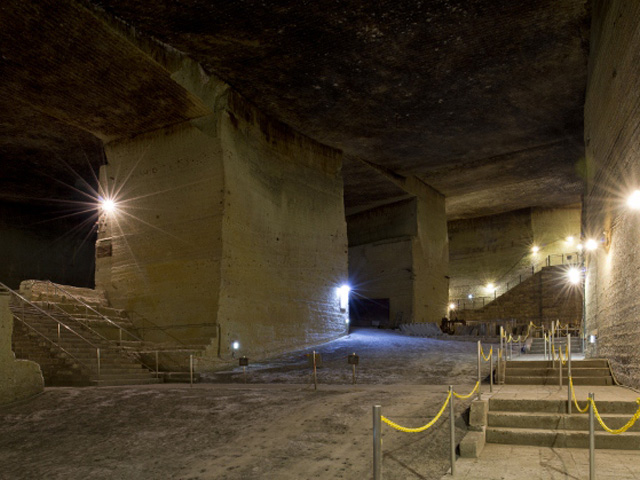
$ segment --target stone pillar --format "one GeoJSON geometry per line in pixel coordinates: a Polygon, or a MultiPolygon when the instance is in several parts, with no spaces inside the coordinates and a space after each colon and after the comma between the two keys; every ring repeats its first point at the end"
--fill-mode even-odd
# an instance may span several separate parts
{"type": "Polygon", "coordinates": [[[112,306],[136,312],[162,327],[154,332],[135,315],[130,317],[137,326],[145,325],[146,338],[157,341],[172,341],[162,330],[187,343],[207,345],[206,356],[230,359],[232,353],[256,357],[327,341],[347,333],[348,309],[341,309],[336,289],[347,280],[347,248],[341,177],[341,153],[317,143],[268,118],[234,94],[228,93],[214,115],[106,144],[107,165],[101,170],[101,184],[104,192],[116,192],[116,212],[102,215],[96,254],[96,287],[105,290],[112,306]],[[239,351],[232,350],[233,342],[239,342],[239,351]]]}
{"type": "Polygon", "coordinates": [[[27,360],[16,360],[12,348],[13,317],[9,307],[10,297],[9,293],[0,293],[0,379],[0,405],[27,398],[43,391],[44,381],[39,365],[27,360]]]}
{"type": "Polygon", "coordinates": [[[408,184],[409,190],[417,196],[417,234],[412,241],[414,283],[413,281],[413,309],[414,321],[439,323],[442,317],[446,316],[448,311],[449,277],[449,247],[445,206],[445,199],[443,195],[416,179],[412,179],[408,184]]]}
{"type": "Polygon", "coordinates": [[[390,304],[390,324],[394,325],[397,318],[401,323],[420,322],[430,322],[439,323],[442,317],[447,314],[448,296],[448,242],[444,196],[414,178],[401,184],[414,198],[351,215],[348,219],[349,227],[349,263],[350,275],[359,296],[373,300],[388,299],[390,304]]]}

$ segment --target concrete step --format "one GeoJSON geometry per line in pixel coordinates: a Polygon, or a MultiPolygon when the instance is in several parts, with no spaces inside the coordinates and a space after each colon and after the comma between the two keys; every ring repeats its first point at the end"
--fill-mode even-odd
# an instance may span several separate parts
{"type": "MultiPolygon", "coordinates": [[[[542,413],[567,413],[567,400],[545,399],[529,399],[489,398],[489,412],[526,412],[531,413],[535,412],[542,413]]],[[[625,401],[596,400],[597,407],[600,415],[609,414],[614,414],[633,415],[636,411],[638,407],[637,402],[625,401]]],[[[582,407],[586,402],[586,398],[578,398],[579,403],[582,407]]]]}
{"type": "MultiPolygon", "coordinates": [[[[486,436],[486,442],[491,443],[541,446],[552,448],[589,448],[589,431],[512,428],[487,427],[486,436]]],[[[633,450],[640,450],[640,434],[636,432],[613,435],[606,432],[595,432],[595,448],[606,449],[633,450]]]]}
{"type": "MultiPolygon", "coordinates": [[[[505,377],[505,384],[512,385],[558,385],[559,383],[557,374],[554,376],[545,377],[535,376],[527,377],[521,376],[509,377],[505,377]]],[[[614,383],[612,377],[577,377],[573,376],[573,381],[574,385],[608,386],[613,385],[614,383]]],[[[562,384],[566,386],[567,382],[565,377],[562,384]]]]}
{"type": "MultiPolygon", "coordinates": [[[[558,369],[546,368],[516,368],[508,366],[505,373],[507,377],[511,376],[542,377],[546,377],[553,376],[558,377],[558,369]]],[[[572,377],[605,377],[610,376],[610,372],[609,368],[602,368],[598,367],[594,368],[577,368],[572,366],[572,377]]],[[[566,365],[562,367],[562,375],[566,379],[568,370],[566,365]]]]}
{"type": "MultiPolygon", "coordinates": [[[[488,413],[488,427],[505,428],[544,429],[549,430],[560,429],[564,430],[589,431],[589,417],[587,413],[582,414],[576,412],[575,405],[572,405],[573,414],[569,415],[560,413],[546,413],[534,412],[530,413],[514,412],[503,412],[497,411],[488,413]]],[[[624,426],[631,417],[630,414],[600,414],[604,422],[609,428],[616,429],[624,426]]],[[[640,432],[640,421],[637,421],[629,430],[629,432],[640,432]]],[[[596,431],[605,431],[596,420],[595,425],[596,431]]],[[[579,402],[581,407],[586,407],[587,401],[579,402]]],[[[599,402],[597,403],[599,409],[599,402]]]]}
{"type": "MultiPolygon", "coordinates": [[[[506,361],[506,367],[523,368],[553,368],[553,362],[550,360],[519,360],[515,361],[506,361]]],[[[608,361],[605,359],[589,359],[587,360],[576,360],[572,361],[572,368],[608,368],[608,361]]]]}

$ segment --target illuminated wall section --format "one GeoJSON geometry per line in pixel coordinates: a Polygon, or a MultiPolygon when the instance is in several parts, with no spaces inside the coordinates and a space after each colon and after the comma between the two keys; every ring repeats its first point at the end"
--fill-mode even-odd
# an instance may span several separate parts
{"type": "Polygon", "coordinates": [[[626,202],[633,191],[640,188],[640,87],[640,31],[638,20],[640,16],[640,2],[612,1],[594,1],[589,64],[589,77],[585,108],[585,136],[588,172],[588,185],[585,200],[585,232],[599,241],[599,248],[587,256],[586,305],[587,332],[597,336],[597,341],[589,349],[590,355],[608,357],[618,379],[626,384],[640,388],[640,211],[629,207],[626,202]]]}
{"type": "MultiPolygon", "coordinates": [[[[116,212],[103,215],[97,246],[96,287],[103,288],[114,306],[137,312],[187,343],[207,344],[206,356],[228,358],[236,341],[238,353],[255,357],[333,339],[347,331],[348,311],[341,309],[337,289],[347,278],[347,246],[342,194],[341,153],[301,136],[284,125],[269,120],[232,92],[215,98],[215,115],[107,144],[108,165],[101,170],[101,183],[107,192],[116,192],[116,212]]],[[[154,339],[166,342],[167,338],[159,333],[154,339]]]]}

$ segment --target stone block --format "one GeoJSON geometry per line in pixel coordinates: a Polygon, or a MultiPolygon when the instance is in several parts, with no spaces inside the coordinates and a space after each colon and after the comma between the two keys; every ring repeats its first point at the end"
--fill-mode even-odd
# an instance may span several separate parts
{"type": "Polygon", "coordinates": [[[467,433],[460,443],[460,456],[463,458],[478,458],[480,455],[485,445],[486,441],[485,430],[480,431],[471,431],[467,433]]]}
{"type": "Polygon", "coordinates": [[[475,400],[471,402],[470,413],[469,426],[470,430],[477,431],[482,429],[487,426],[488,412],[489,408],[489,404],[487,400],[475,400]]]}

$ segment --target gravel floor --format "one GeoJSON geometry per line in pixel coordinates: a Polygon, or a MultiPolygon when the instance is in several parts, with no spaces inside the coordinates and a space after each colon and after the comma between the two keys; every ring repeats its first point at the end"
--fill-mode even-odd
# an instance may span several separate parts
{"type": "MultiPolygon", "coordinates": [[[[323,366],[318,370],[319,388],[314,390],[304,350],[250,366],[247,385],[239,368],[211,375],[198,385],[167,384],[151,386],[84,388],[48,388],[42,395],[25,402],[0,408],[0,479],[204,479],[227,480],[256,479],[354,479],[371,477],[371,407],[381,403],[384,415],[406,426],[419,426],[431,419],[440,408],[450,382],[463,394],[475,384],[475,343],[407,337],[383,330],[360,330],[344,338],[315,348],[323,355],[323,366]],[[355,352],[360,355],[357,386],[351,384],[352,374],[345,355],[355,352]]],[[[384,426],[384,479],[439,479],[448,467],[448,414],[431,429],[421,434],[405,434],[384,426]]],[[[457,435],[460,439],[466,431],[463,416],[469,402],[457,402],[457,435]]]]}

